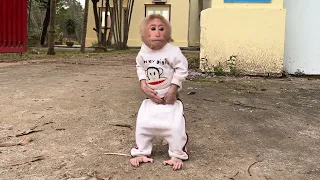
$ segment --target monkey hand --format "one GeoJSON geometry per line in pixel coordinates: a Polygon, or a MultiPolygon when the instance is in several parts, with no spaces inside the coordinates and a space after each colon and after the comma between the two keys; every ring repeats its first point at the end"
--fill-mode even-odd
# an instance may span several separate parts
{"type": "Polygon", "coordinates": [[[165,102],[165,104],[174,104],[177,99],[177,93],[179,86],[175,84],[171,84],[171,85],[169,89],[164,98],[165,102]]]}
{"type": "Polygon", "coordinates": [[[158,95],[157,97],[157,93],[156,91],[152,89],[147,85],[145,80],[141,80],[140,83],[140,87],[144,94],[154,102],[158,104],[163,104],[163,102],[164,104],[163,99],[161,99],[158,95]]]}

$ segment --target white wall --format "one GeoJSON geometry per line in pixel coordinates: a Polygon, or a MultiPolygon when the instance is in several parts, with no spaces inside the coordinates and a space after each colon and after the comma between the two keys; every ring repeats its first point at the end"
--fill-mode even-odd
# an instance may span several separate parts
{"type": "Polygon", "coordinates": [[[320,9],[320,0],[284,0],[284,6],[287,10],[286,24],[286,28],[284,64],[284,70],[290,74],[294,74],[296,72],[301,71],[308,75],[320,75],[320,9]]]}

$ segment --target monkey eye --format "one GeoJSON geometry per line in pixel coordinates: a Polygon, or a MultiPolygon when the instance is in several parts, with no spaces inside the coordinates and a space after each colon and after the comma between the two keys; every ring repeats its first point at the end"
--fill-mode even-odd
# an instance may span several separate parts
{"type": "Polygon", "coordinates": [[[155,32],[156,28],[155,26],[151,26],[150,28],[153,32],[154,30],[155,32]]]}
{"type": "Polygon", "coordinates": [[[164,31],[164,27],[162,26],[160,26],[159,29],[160,31],[164,31]]]}

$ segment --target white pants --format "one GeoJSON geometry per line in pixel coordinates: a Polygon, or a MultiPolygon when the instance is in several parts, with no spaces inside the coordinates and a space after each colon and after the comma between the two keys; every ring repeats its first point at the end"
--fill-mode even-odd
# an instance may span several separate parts
{"type": "Polygon", "coordinates": [[[157,104],[153,102],[149,99],[145,99],[142,103],[137,116],[136,129],[136,148],[131,148],[131,156],[150,156],[152,149],[152,142],[153,137],[158,136],[164,137],[169,143],[169,148],[168,152],[170,157],[175,157],[179,159],[186,160],[188,159],[188,154],[186,148],[186,146],[188,139],[187,135],[185,131],[185,120],[183,112],[183,105],[179,99],[174,104],[166,105],[161,104],[157,104]]]}

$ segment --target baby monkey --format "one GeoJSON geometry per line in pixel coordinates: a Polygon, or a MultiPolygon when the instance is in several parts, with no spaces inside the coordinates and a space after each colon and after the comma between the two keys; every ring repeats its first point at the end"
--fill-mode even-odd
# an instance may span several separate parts
{"type": "Polygon", "coordinates": [[[168,142],[169,146],[168,154],[171,158],[163,162],[163,164],[172,166],[174,170],[182,169],[184,160],[188,160],[189,156],[186,147],[188,140],[188,136],[185,130],[185,121],[182,101],[177,97],[179,92],[182,88],[182,83],[188,75],[188,63],[180,48],[172,44],[171,31],[171,26],[167,20],[161,15],[150,15],[143,20],[140,29],[140,33],[143,43],[139,52],[136,58],[136,63],[137,75],[140,82],[140,87],[142,91],[147,97],[141,104],[137,117],[135,137],[136,139],[136,147],[131,149],[131,157],[130,162],[132,166],[137,167],[142,163],[153,162],[150,157],[152,150],[152,139],[156,136],[162,137],[168,142]]]}

